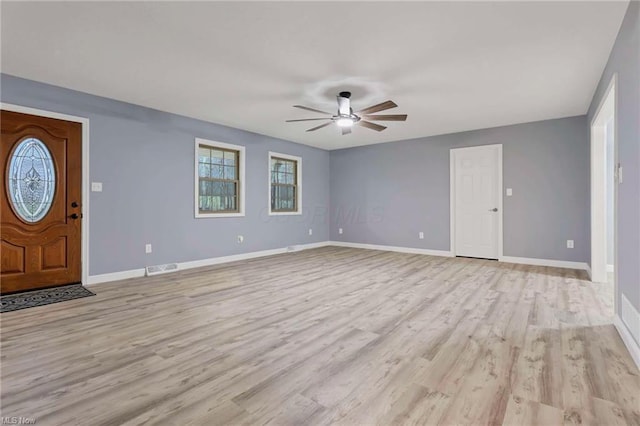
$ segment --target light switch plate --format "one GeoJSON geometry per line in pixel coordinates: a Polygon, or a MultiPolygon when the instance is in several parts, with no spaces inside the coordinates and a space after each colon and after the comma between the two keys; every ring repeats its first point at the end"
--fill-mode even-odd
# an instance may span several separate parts
{"type": "Polygon", "coordinates": [[[102,183],[100,182],[92,182],[91,185],[91,191],[94,192],[102,192],[102,183]]]}
{"type": "Polygon", "coordinates": [[[506,191],[506,196],[512,196],[513,193],[512,188],[507,188],[506,191]]]}

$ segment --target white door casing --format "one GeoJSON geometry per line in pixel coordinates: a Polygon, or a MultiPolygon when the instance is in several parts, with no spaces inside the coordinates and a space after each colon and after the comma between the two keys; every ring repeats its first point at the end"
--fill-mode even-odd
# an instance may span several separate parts
{"type": "MultiPolygon", "coordinates": [[[[617,74],[614,74],[605,93],[602,98],[591,123],[590,147],[591,159],[590,177],[591,181],[591,277],[593,282],[603,283],[607,281],[607,193],[606,182],[607,178],[606,155],[608,142],[607,133],[607,123],[613,126],[613,139],[615,164],[618,164],[617,144],[616,93],[617,74]]],[[[616,215],[617,205],[617,196],[619,176],[616,177],[613,190],[614,228],[614,285],[617,294],[617,237],[616,215]]],[[[618,301],[616,296],[615,301],[615,313],[619,311],[617,305],[618,301]]]]}
{"type": "Polygon", "coordinates": [[[502,210],[502,145],[487,145],[478,147],[460,148],[451,150],[452,183],[451,188],[452,212],[451,216],[452,224],[452,251],[454,255],[480,258],[497,259],[501,258],[502,210]]]}

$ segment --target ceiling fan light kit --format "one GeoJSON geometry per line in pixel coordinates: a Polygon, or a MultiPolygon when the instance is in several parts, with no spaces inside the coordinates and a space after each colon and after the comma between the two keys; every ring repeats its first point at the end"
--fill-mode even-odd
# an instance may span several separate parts
{"type": "Polygon", "coordinates": [[[388,115],[371,115],[371,114],[398,107],[393,101],[386,101],[363,109],[354,114],[350,104],[351,93],[344,91],[339,93],[337,97],[338,111],[337,115],[332,115],[331,113],[300,105],[294,105],[294,107],[330,116],[330,117],[288,120],[286,122],[314,121],[323,120],[328,122],[312,128],[308,129],[307,132],[315,131],[335,123],[339,127],[342,129],[342,135],[350,134],[352,127],[356,124],[366,128],[380,132],[386,129],[386,127],[370,121],[404,121],[408,118],[406,114],[388,115]]]}

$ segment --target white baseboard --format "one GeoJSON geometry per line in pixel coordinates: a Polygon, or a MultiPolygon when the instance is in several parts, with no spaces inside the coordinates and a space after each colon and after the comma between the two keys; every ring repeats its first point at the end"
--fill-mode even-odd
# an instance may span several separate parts
{"type": "Polygon", "coordinates": [[[507,256],[503,256],[498,260],[502,262],[541,266],[555,267],[562,268],[584,270],[590,273],[590,268],[588,264],[584,262],[563,261],[546,259],[530,258],[515,257],[507,256]]]}
{"type": "Polygon", "coordinates": [[[86,285],[91,285],[109,282],[141,277],[145,276],[145,268],[140,268],[142,269],[138,269],[116,272],[89,276],[86,285]]]}
{"type": "Polygon", "coordinates": [[[342,247],[358,248],[365,249],[387,251],[416,254],[421,254],[434,256],[453,257],[452,253],[449,251],[426,249],[404,247],[383,245],[368,244],[336,241],[330,241],[328,245],[342,247]]]}
{"type": "Polygon", "coordinates": [[[639,368],[640,368],[640,314],[627,298],[623,292],[621,295],[620,314],[616,316],[614,324],[615,323],[622,338],[639,368]]]}
{"type": "MultiPolygon", "coordinates": [[[[256,258],[310,249],[324,247],[331,244],[327,241],[298,245],[281,248],[245,253],[193,261],[181,262],[177,262],[178,268],[176,271],[214,265],[231,262],[256,258]]],[[[87,285],[90,285],[127,279],[141,277],[145,276],[145,268],[111,273],[90,276],[87,285]]]]}
{"type": "MultiPolygon", "coordinates": [[[[335,241],[325,241],[321,242],[286,247],[212,258],[178,263],[178,270],[188,269],[244,260],[296,251],[329,246],[345,247],[406,253],[446,257],[453,257],[451,251],[370,244],[335,241]]],[[[588,263],[528,258],[504,256],[499,259],[503,262],[584,270],[591,272],[588,263]]],[[[145,276],[145,268],[89,276],[88,285],[140,277],[145,276]]]]}
{"type": "Polygon", "coordinates": [[[629,329],[624,322],[617,314],[614,318],[614,325],[628,350],[637,367],[640,369],[640,346],[634,338],[631,333],[629,329]]]}

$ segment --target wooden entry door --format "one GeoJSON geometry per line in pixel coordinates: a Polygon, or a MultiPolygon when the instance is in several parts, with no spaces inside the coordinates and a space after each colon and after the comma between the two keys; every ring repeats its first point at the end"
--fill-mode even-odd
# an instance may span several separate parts
{"type": "Polygon", "coordinates": [[[8,293],[80,282],[81,278],[82,160],[82,135],[81,124],[2,110],[0,114],[1,129],[0,160],[2,165],[3,181],[0,205],[1,209],[0,225],[1,245],[0,293],[8,293]]]}
{"type": "Polygon", "coordinates": [[[452,161],[454,172],[453,176],[454,222],[455,255],[460,256],[493,259],[498,259],[499,255],[500,217],[501,177],[501,146],[496,145],[451,149],[452,161]]]}

